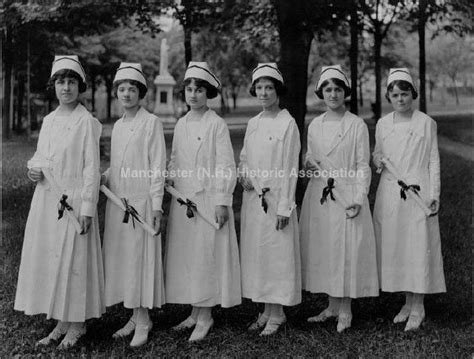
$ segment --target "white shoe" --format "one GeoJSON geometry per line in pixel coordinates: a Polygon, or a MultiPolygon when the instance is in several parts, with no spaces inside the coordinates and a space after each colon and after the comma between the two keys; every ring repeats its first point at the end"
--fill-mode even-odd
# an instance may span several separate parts
{"type": "Polygon", "coordinates": [[[136,324],[133,319],[130,319],[125,325],[125,326],[115,332],[112,336],[112,338],[117,339],[125,337],[131,334],[135,329],[136,328],[136,324]]]}
{"type": "Polygon", "coordinates": [[[193,328],[196,324],[197,323],[196,321],[193,317],[189,316],[183,321],[177,325],[173,327],[172,326],[172,330],[177,331],[181,331],[193,328]]]}
{"type": "Polygon", "coordinates": [[[409,305],[405,304],[401,309],[399,313],[396,316],[393,321],[393,323],[399,323],[407,321],[407,320],[410,315],[411,308],[409,305]]]}
{"type": "Polygon", "coordinates": [[[131,342],[130,345],[132,347],[137,347],[146,344],[148,339],[148,334],[151,329],[152,329],[153,325],[153,324],[151,320],[146,324],[137,324],[135,328],[135,332],[131,342]]]}
{"type": "Polygon", "coordinates": [[[86,329],[85,324],[84,324],[80,326],[76,325],[71,325],[68,330],[65,336],[57,348],[61,350],[67,349],[75,345],[79,339],[80,338],[84,335],[86,334],[86,329]]]}
{"type": "Polygon", "coordinates": [[[190,342],[199,341],[205,338],[212,327],[213,327],[214,323],[214,321],[212,317],[208,322],[198,321],[195,328],[192,333],[189,339],[190,342]]]}
{"type": "Polygon", "coordinates": [[[48,336],[38,341],[36,345],[42,346],[40,345],[48,345],[55,341],[59,340],[60,338],[66,334],[69,328],[70,324],[69,322],[63,322],[59,321],[56,326],[48,336]]]}
{"type": "Polygon", "coordinates": [[[256,321],[254,322],[248,327],[248,331],[255,331],[265,327],[265,326],[269,319],[269,316],[265,315],[264,313],[260,313],[256,321]]]}
{"type": "Polygon", "coordinates": [[[309,322],[324,322],[329,319],[335,317],[337,317],[337,313],[334,312],[328,308],[327,308],[324,310],[316,316],[310,317],[306,320],[309,322]]]}
{"type": "Polygon", "coordinates": [[[404,330],[405,331],[407,331],[418,330],[423,321],[425,317],[425,314],[424,309],[421,313],[415,312],[412,311],[409,316],[408,321],[404,330]]]}
{"type": "Polygon", "coordinates": [[[270,317],[270,319],[268,320],[264,329],[260,334],[260,336],[269,336],[275,334],[279,329],[282,324],[286,323],[286,319],[287,320],[285,315],[284,315],[280,318],[276,318],[270,317]]]}
{"type": "Polygon", "coordinates": [[[342,313],[338,315],[337,332],[339,332],[340,333],[346,329],[351,327],[352,315],[351,313],[342,313]]]}

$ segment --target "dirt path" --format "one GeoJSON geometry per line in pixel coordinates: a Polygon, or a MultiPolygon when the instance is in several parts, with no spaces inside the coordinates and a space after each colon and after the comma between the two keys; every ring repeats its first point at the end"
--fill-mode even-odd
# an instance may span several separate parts
{"type": "Polygon", "coordinates": [[[452,140],[446,137],[438,135],[438,143],[439,149],[453,154],[461,157],[465,159],[470,161],[474,161],[474,149],[472,146],[458,142],[452,140]]]}

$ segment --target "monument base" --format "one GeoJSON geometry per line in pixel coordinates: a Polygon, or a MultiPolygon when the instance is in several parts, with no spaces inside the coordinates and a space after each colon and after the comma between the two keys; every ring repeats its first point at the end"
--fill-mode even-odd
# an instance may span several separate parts
{"type": "Polygon", "coordinates": [[[161,120],[163,124],[174,124],[178,121],[177,120],[174,116],[168,115],[157,115],[160,120],[161,120]]]}

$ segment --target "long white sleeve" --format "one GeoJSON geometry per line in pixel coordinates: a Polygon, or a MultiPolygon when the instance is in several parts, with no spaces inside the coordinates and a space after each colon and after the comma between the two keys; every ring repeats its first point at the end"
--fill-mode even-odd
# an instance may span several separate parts
{"type": "Polygon", "coordinates": [[[440,179],[440,162],[438,146],[437,130],[437,126],[436,122],[432,120],[431,123],[431,132],[430,134],[431,138],[430,155],[429,163],[430,185],[430,199],[434,199],[439,201],[440,195],[440,186],[441,188],[440,179]]]}
{"type": "Polygon", "coordinates": [[[151,177],[150,194],[152,201],[152,210],[162,210],[162,204],[164,192],[164,183],[165,181],[164,172],[166,168],[166,150],[164,134],[162,124],[159,119],[154,117],[148,130],[147,133],[149,168],[153,173],[151,177]]]}
{"type": "Polygon", "coordinates": [[[215,178],[215,201],[216,205],[232,206],[233,193],[236,183],[236,170],[233,149],[228,128],[223,120],[218,122],[216,136],[216,162],[215,171],[216,169],[215,178]]]}
{"type": "Polygon", "coordinates": [[[360,122],[357,126],[357,138],[355,158],[356,160],[356,168],[357,174],[356,178],[357,182],[357,192],[353,202],[362,205],[365,197],[367,196],[369,190],[371,178],[371,170],[369,164],[370,153],[369,142],[369,135],[367,127],[364,122],[360,122]]]}
{"type": "Polygon", "coordinates": [[[383,157],[382,147],[382,130],[379,121],[376,126],[375,139],[375,145],[373,153],[373,161],[374,165],[378,168],[380,168],[382,164],[381,161],[383,157]]]}
{"type": "Polygon", "coordinates": [[[92,217],[95,215],[97,206],[100,181],[100,161],[99,144],[102,125],[92,117],[83,119],[84,124],[82,125],[86,126],[84,144],[84,165],[82,173],[83,175],[83,185],[81,193],[82,204],[80,214],[83,215],[92,217]]]}
{"type": "Polygon", "coordinates": [[[295,201],[295,194],[298,177],[297,175],[298,171],[299,154],[301,147],[299,131],[294,120],[292,120],[285,134],[284,141],[284,145],[282,167],[284,174],[280,188],[280,197],[278,203],[277,214],[283,216],[289,217],[296,206],[295,201]]]}

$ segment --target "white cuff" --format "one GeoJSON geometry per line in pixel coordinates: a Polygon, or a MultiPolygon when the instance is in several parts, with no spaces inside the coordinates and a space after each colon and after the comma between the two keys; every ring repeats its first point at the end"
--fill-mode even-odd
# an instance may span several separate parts
{"type": "Polygon", "coordinates": [[[95,202],[84,201],[83,199],[81,206],[80,215],[85,216],[94,217],[96,213],[97,207],[95,202]]]}

